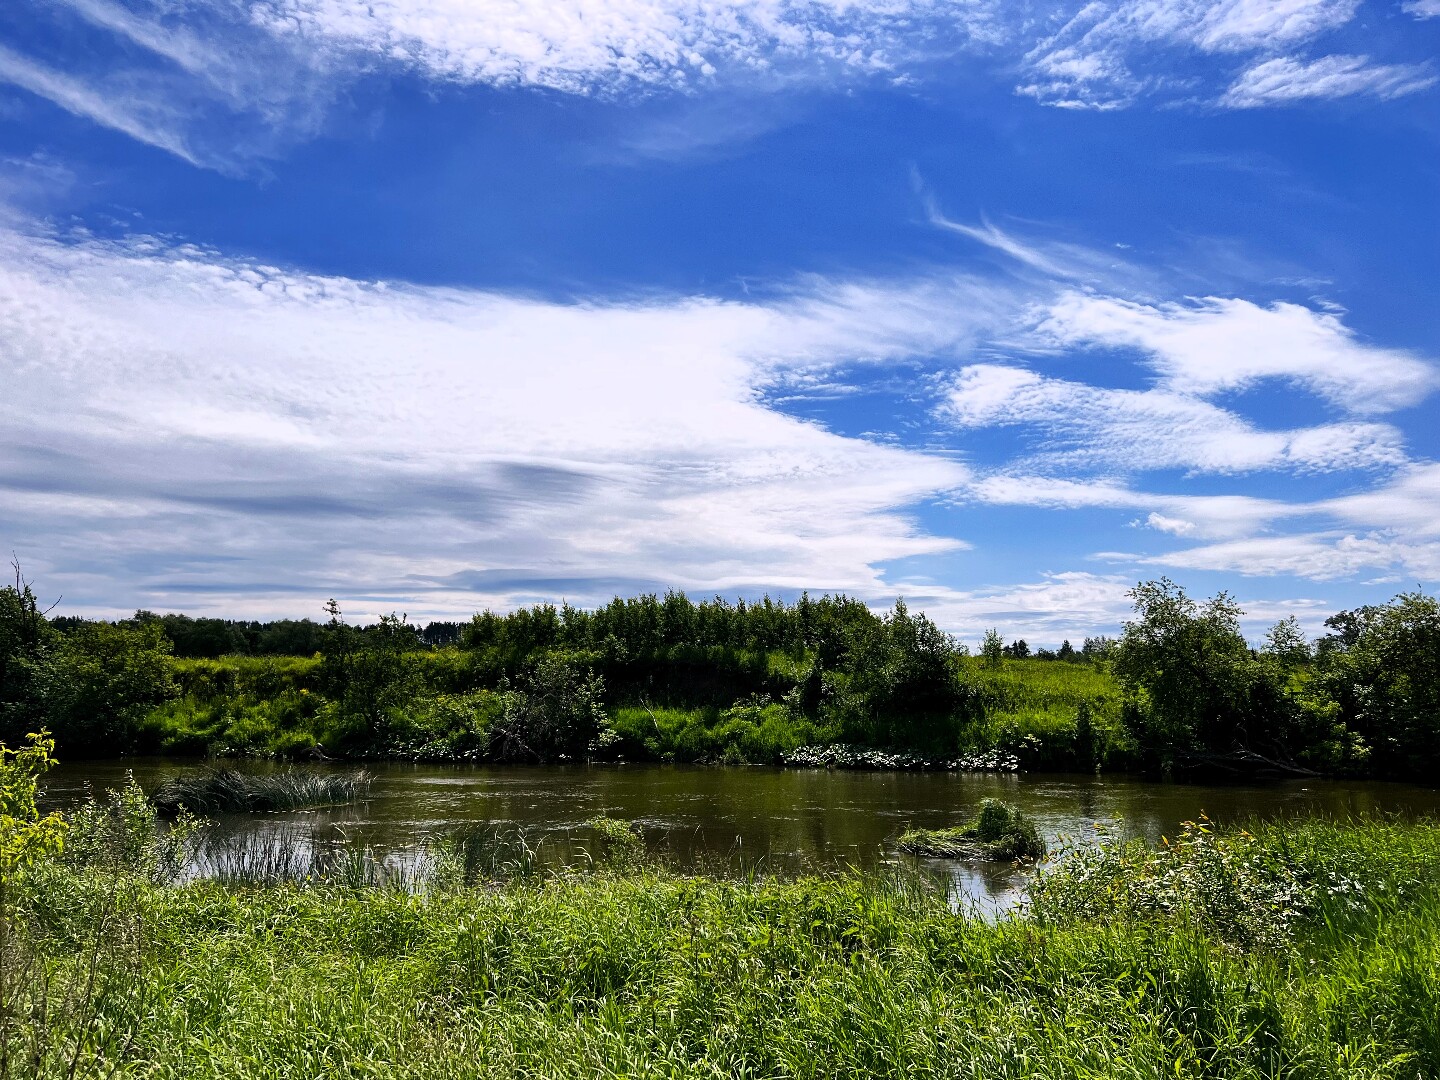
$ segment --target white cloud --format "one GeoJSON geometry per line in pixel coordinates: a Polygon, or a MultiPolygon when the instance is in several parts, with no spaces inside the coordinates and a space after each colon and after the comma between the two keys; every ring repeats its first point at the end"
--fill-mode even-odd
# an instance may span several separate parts
{"type": "Polygon", "coordinates": [[[1333,99],[1363,94],[1389,99],[1429,89],[1440,79],[1427,64],[1372,64],[1367,56],[1331,55],[1309,62],[1283,57],[1266,60],[1246,70],[1224,94],[1221,103],[1232,107],[1249,108],[1289,104],[1303,99],[1333,99]]]}
{"type": "Polygon", "coordinates": [[[1305,41],[1349,23],[1360,5],[1360,0],[1225,0],[1227,2],[1175,5],[1199,15],[1191,21],[1188,34],[1199,47],[1208,51],[1223,51],[1279,48],[1305,41]]]}
{"type": "Polygon", "coordinates": [[[982,215],[979,225],[971,225],[951,219],[943,213],[918,172],[913,172],[912,183],[924,204],[929,223],[941,230],[970,240],[1005,256],[1014,263],[1017,273],[1033,272],[1030,277],[1043,277],[1050,286],[1056,281],[1070,281],[1112,291],[1142,289],[1154,285],[1153,274],[1127,261],[1116,253],[1124,244],[1108,250],[1052,239],[1021,238],[996,226],[982,215]]]}
{"type": "Polygon", "coordinates": [[[1267,468],[1319,471],[1398,465],[1405,461],[1400,434],[1390,426],[1370,423],[1331,424],[1287,431],[1262,431],[1235,414],[1193,396],[1162,389],[1140,391],[1108,389],[1052,378],[1005,365],[968,365],[959,372],[941,412],[959,426],[971,428],[1022,424],[1036,428],[1046,436],[1045,457],[1072,467],[1105,467],[1130,471],[1177,468],[1211,472],[1241,472],[1267,468]]]}
{"type": "Polygon", "coordinates": [[[1186,519],[1169,517],[1153,512],[1148,515],[1146,523],[1152,528],[1179,536],[1187,535],[1195,532],[1197,527],[1195,523],[1186,519]]]}
{"type": "Polygon", "coordinates": [[[1110,4],[1096,1],[1083,5],[1058,31],[1037,43],[1025,56],[1025,70],[1031,81],[1020,87],[1020,92],[1052,105],[1097,108],[1125,106],[1147,92],[1183,92],[1195,82],[1196,76],[1181,74],[1185,67],[1176,59],[1198,54],[1266,53],[1307,42],[1351,22],[1360,0],[1144,0],[1110,4]]]}
{"type": "Polygon", "coordinates": [[[1007,641],[1024,636],[1033,647],[1047,643],[1055,645],[1068,638],[1077,649],[1086,636],[1115,635],[1120,622],[1131,613],[1132,604],[1126,593],[1136,582],[1123,576],[1069,571],[1044,575],[1040,580],[966,590],[906,590],[906,596],[943,625],[956,627],[961,637],[977,649],[987,628],[998,628],[1007,641]]]}
{"type": "Polygon", "coordinates": [[[1407,0],[1402,5],[1402,9],[1418,19],[1440,18],[1440,0],[1407,0]]]}
{"type": "MultiPolygon", "coordinates": [[[[1407,466],[1374,489],[1350,495],[1307,502],[1288,502],[1244,496],[1177,495],[1136,490],[1114,480],[1076,481],[1032,475],[994,475],[975,478],[966,490],[972,500],[994,504],[1045,507],[1057,509],[1104,508],[1150,511],[1143,523],[1151,529],[1185,539],[1216,541],[1157,553],[1099,553],[1094,557],[1145,567],[1231,573],[1252,576],[1286,575],[1320,582],[1377,571],[1398,571],[1412,580],[1440,581],[1440,464],[1426,463],[1407,466]],[[1296,521],[1305,524],[1300,530],[1284,532],[1279,527],[1296,521]]],[[[1400,580],[1392,572],[1382,583],[1400,580]]]]}
{"type": "MultiPolygon", "coordinates": [[[[1328,57],[1309,63],[1286,56],[1341,26],[1353,26],[1358,0],[1132,0],[1062,4],[1069,16],[1054,34],[1026,8],[983,0],[208,0],[188,4],[159,0],[18,0],[56,25],[49,56],[7,56],[8,78],[68,109],[206,167],[235,173],[322,129],[332,104],[365,75],[404,70],[436,83],[541,88],[572,94],[629,98],[717,90],[744,97],[820,86],[845,90],[861,84],[907,86],[947,78],[958,64],[981,79],[1023,77],[1018,92],[1064,108],[1120,108],[1143,97],[1247,106],[1363,92],[1390,98],[1432,85],[1429,69],[1409,64],[1362,64],[1358,57],[1328,57]],[[108,50],[92,32],[85,50],[65,50],[77,19],[113,38],[108,50]]],[[[712,152],[724,142],[744,140],[780,121],[740,109],[649,126],[619,147],[627,154],[670,156],[712,152]]],[[[986,227],[974,237],[1001,247],[1007,237],[986,227]]],[[[1408,10],[1422,18],[1434,0],[1420,0],[1408,10]]]]}
{"type": "Polygon", "coordinates": [[[936,35],[950,33],[961,42],[973,35],[993,36],[988,5],[978,2],[946,3],[941,0],[881,0],[869,3],[837,0],[490,0],[260,0],[251,8],[254,21],[279,35],[300,34],[338,48],[355,48],[387,61],[407,63],[440,78],[471,82],[529,85],[582,93],[618,85],[687,86],[704,83],[726,67],[781,74],[787,62],[820,63],[860,72],[884,71],[913,54],[944,47],[936,35]]]}
{"type": "Polygon", "coordinates": [[[1440,540],[1440,464],[1422,463],[1404,469],[1388,483],[1374,490],[1331,499],[1325,505],[1326,510],[1343,520],[1362,526],[1379,526],[1418,540],[1440,540]]]}
{"type": "MultiPolygon", "coordinates": [[[[1078,649],[1086,636],[1116,636],[1123,622],[1134,614],[1129,590],[1137,583],[1135,576],[1069,571],[1042,575],[1038,580],[964,590],[952,589],[926,590],[923,586],[904,590],[908,601],[951,628],[971,647],[977,650],[987,629],[996,628],[1007,642],[1022,637],[1033,647],[1055,647],[1067,639],[1078,649]]],[[[1277,601],[1241,596],[1242,630],[1257,641],[1268,627],[1291,614],[1298,617],[1307,633],[1317,635],[1323,631],[1323,620],[1335,610],[1333,603],[1308,597],[1277,601]]]]}
{"type": "Polygon", "coordinates": [[[174,28],[143,18],[134,11],[108,0],[53,0],[57,4],[68,8],[95,26],[118,34],[147,50],[176,64],[185,70],[209,78],[215,73],[229,67],[230,61],[222,51],[184,28],[174,28]]]}
{"type": "Polygon", "coordinates": [[[481,292],[324,278],[139,239],[123,243],[79,242],[0,232],[0,519],[7,523],[5,540],[75,604],[100,603],[99,588],[134,588],[131,602],[198,610],[293,609],[296,595],[363,594],[375,610],[462,612],[535,594],[585,599],[668,584],[694,589],[833,588],[875,598],[894,591],[877,567],[885,561],[960,549],[961,541],[921,530],[905,508],[966,483],[970,471],[947,459],[842,437],[764,407],[757,390],[784,369],[859,359],[887,360],[967,340],[974,332],[975,284],[932,279],[890,285],[811,282],[767,303],[736,304],[695,297],[565,305],[481,292]]]}
{"type": "Polygon", "coordinates": [[[162,101],[150,95],[118,93],[112,89],[94,86],[83,80],[45,66],[0,44],[0,83],[9,83],[48,100],[68,112],[173,154],[192,164],[204,164],[188,145],[181,132],[180,117],[162,101]]]}
{"type": "Polygon", "coordinates": [[[1252,536],[1286,520],[1326,513],[1326,508],[1243,495],[1180,495],[1138,490],[1115,480],[1076,480],[1019,472],[1000,472],[975,477],[964,491],[965,497],[976,502],[995,505],[1037,507],[1057,510],[1110,509],[1150,511],[1143,524],[1159,531],[1210,539],[1231,539],[1252,536]]]}
{"type": "Polygon", "coordinates": [[[1048,275],[1061,278],[1074,276],[1074,271],[1032,245],[1021,242],[986,221],[979,227],[966,225],[949,219],[942,214],[931,198],[926,195],[927,219],[936,227],[965,237],[1006,255],[1020,263],[1048,275]]]}
{"type": "MultiPolygon", "coordinates": [[[[321,277],[140,237],[116,243],[13,229],[0,235],[0,537],[73,602],[97,609],[121,584],[128,604],[258,614],[296,611],[297,596],[355,596],[358,615],[396,608],[425,616],[562,595],[581,602],[670,584],[695,591],[830,588],[877,600],[901,590],[950,625],[1030,599],[1111,587],[1086,575],[978,592],[910,583],[881,568],[898,560],[961,551],[987,527],[969,508],[1113,509],[1144,523],[1131,564],[1324,578],[1420,571],[1440,563],[1440,467],[1407,464],[1393,428],[1360,420],[1271,432],[1203,397],[1277,377],[1363,413],[1415,403],[1433,386],[1433,370],[1417,356],[1360,343],[1335,313],[1225,299],[1158,306],[1071,292],[1038,306],[1045,286],[932,272],[896,282],[801,279],[750,302],[651,296],[559,304],[491,292],[321,277]],[[963,364],[944,393],[946,416],[962,430],[1025,424],[1040,435],[1039,452],[986,472],[951,457],[841,436],[766,406],[776,388],[825,384],[857,364],[993,353],[999,341],[1026,342],[1038,309],[1048,347],[1137,347],[1162,380],[1153,390],[1112,390],[992,362],[963,364]],[[1148,469],[1314,471],[1378,466],[1394,474],[1362,493],[1307,502],[1135,490],[1122,478],[1148,469]],[[957,510],[955,533],[920,526],[912,508],[931,498],[957,510]]],[[[1092,620],[1012,622],[1023,633],[1112,625],[1107,607],[1092,620]]]]}
{"type": "Polygon", "coordinates": [[[1124,558],[1139,565],[1233,573],[1250,576],[1289,575],[1312,580],[1328,580],[1381,571],[1382,575],[1363,584],[1388,584],[1405,579],[1433,582],[1440,580],[1440,464],[1424,463],[1406,467],[1385,483],[1369,491],[1302,504],[1281,505],[1267,520],[1276,521],[1283,517],[1316,519],[1321,527],[1280,535],[1256,535],[1253,528],[1219,542],[1148,556],[1131,555],[1124,558]]]}
{"type": "Polygon", "coordinates": [[[1244,390],[1266,379],[1278,379],[1307,388],[1344,410],[1361,415],[1416,405],[1437,386],[1436,369],[1408,351],[1366,345],[1334,314],[1283,302],[1265,308],[1245,299],[1208,298],[1188,304],[1152,305],[1070,291],[1053,306],[1039,328],[1042,335],[1059,344],[1143,349],[1167,390],[1197,397],[1244,390]]]}
{"type": "Polygon", "coordinates": [[[1142,564],[1181,569],[1233,573],[1249,576],[1287,575],[1317,581],[1353,577],[1363,572],[1401,567],[1432,581],[1440,576],[1440,549],[1433,545],[1415,545],[1381,533],[1364,534],[1327,532],[1292,535],[1255,537],[1186,549],[1138,560],[1142,564]]]}

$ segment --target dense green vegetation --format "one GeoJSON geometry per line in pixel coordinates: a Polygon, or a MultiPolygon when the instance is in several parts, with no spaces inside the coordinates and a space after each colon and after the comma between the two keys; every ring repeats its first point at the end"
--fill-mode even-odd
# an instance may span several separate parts
{"type": "Polygon", "coordinates": [[[1291,620],[1277,625],[1258,649],[1243,638],[1237,607],[1226,594],[1197,603],[1166,579],[1135,588],[1136,614],[1119,636],[1047,652],[990,632],[978,657],[900,602],[883,615],[846,596],[759,603],[695,602],[679,594],[620,599],[594,611],[544,605],[501,615],[484,612],[462,627],[434,624],[423,632],[394,615],[364,629],[346,623],[332,600],[328,622],[232,623],[143,613],[117,624],[44,618],[28,584],[0,590],[0,736],[13,740],[44,725],[71,757],[139,752],[528,761],[633,759],[779,764],[808,747],[841,745],[912,752],[894,761],[945,760],[992,751],[1029,769],[1127,768],[1293,773],[1299,770],[1429,778],[1440,763],[1440,607],[1421,593],[1333,617],[1329,636],[1310,644],[1291,620]],[[273,644],[302,640],[315,648],[308,656],[257,655],[273,644]],[[238,642],[235,653],[203,658],[216,640],[238,642]]]}
{"type": "MultiPolygon", "coordinates": [[[[0,915],[0,1075],[33,1077],[561,1077],[868,1077],[1425,1078],[1440,1074],[1440,829],[1386,820],[1293,823],[1219,832],[1197,823],[1159,850],[1112,842],[1066,853],[1042,869],[1031,907],[990,922],[953,910],[942,885],[919,872],[798,878],[685,876],[647,859],[625,823],[605,822],[614,854],[547,874],[519,860],[446,859],[409,889],[346,869],[284,885],[175,884],[185,845],[158,829],[141,796],[121,792],[71,815],[61,851],[41,846],[7,866],[0,915]]],[[[4,823],[0,845],[39,822],[33,811],[4,823]]]]}

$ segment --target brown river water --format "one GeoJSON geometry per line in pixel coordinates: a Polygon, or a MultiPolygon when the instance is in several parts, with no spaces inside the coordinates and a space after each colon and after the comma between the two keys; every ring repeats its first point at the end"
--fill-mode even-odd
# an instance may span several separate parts
{"type": "MultiPolygon", "coordinates": [[[[699,767],[644,764],[592,766],[516,767],[367,763],[373,782],[364,802],[326,809],[221,817],[214,831],[221,844],[251,860],[282,855],[297,865],[328,849],[362,846],[377,859],[402,871],[424,860],[428,839],[476,824],[524,835],[543,863],[557,864],[585,854],[585,820],[601,815],[632,821],[642,830],[648,848],[682,868],[756,865],[790,870],[841,866],[869,867],[908,860],[894,846],[905,827],[942,828],[964,822],[984,797],[1002,798],[1032,815],[1051,846],[1096,835],[1096,828],[1157,842],[1202,813],[1221,823],[1315,815],[1342,818],[1375,812],[1440,818],[1440,790],[1394,783],[1308,780],[1226,787],[1163,783],[1122,776],[924,772],[857,772],[750,767],[699,767]]],[[[206,765],[167,758],[64,763],[45,777],[44,802],[60,807],[123,783],[129,771],[147,791],[174,774],[206,765]]],[[[1025,875],[1008,867],[926,860],[951,878],[959,900],[989,912],[1010,907],[1022,897],[1025,875]]],[[[236,767],[258,770],[276,767],[245,761],[236,767]]],[[[342,772],[355,766],[321,765],[342,772]]]]}

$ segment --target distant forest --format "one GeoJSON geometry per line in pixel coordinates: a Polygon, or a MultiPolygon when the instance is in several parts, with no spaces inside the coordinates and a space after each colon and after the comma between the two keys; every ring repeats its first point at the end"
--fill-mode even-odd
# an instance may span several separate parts
{"type": "MultiPolygon", "coordinates": [[[[699,629],[700,641],[686,636],[686,644],[743,644],[739,647],[756,648],[764,641],[788,642],[796,630],[789,625],[793,609],[768,597],[751,605],[740,599],[733,605],[719,598],[690,605],[694,610],[689,616],[677,615],[679,602],[690,603],[682,594],[671,593],[662,598],[652,595],[629,600],[616,599],[607,607],[594,612],[567,606],[542,605],[499,616],[487,612],[470,621],[431,621],[423,625],[404,623],[418,647],[434,649],[459,645],[482,622],[491,637],[529,633],[518,625],[534,621],[549,646],[585,647],[636,621],[665,629],[661,632],[675,638],[699,629]]],[[[321,653],[328,624],[311,619],[237,620],[170,613],[160,615],[142,608],[128,623],[158,622],[179,658],[213,659],[225,656],[300,656],[321,653]]],[[[1002,645],[1003,657],[1085,663],[1103,656],[1112,642],[1107,636],[1086,637],[1077,650],[1067,638],[1057,649],[1032,648],[1023,637],[1002,645]]],[[[792,606],[803,637],[807,605],[831,605],[831,596],[813,602],[807,595],[792,606]]],[[[62,633],[90,621],[72,615],[50,620],[62,633]]],[[[842,596],[832,601],[859,604],[842,596]]]]}

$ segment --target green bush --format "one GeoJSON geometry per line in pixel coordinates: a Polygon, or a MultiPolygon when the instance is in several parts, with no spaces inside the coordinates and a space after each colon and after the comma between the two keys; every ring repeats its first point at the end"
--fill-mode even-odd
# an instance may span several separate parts
{"type": "Polygon", "coordinates": [[[1440,880],[1440,831],[1427,824],[1411,825],[1387,819],[1367,819],[1341,826],[1322,821],[1286,821],[1219,830],[1203,817],[1183,824],[1179,835],[1154,848],[1137,841],[1113,841],[1075,845],[1052,863],[1030,888],[1034,914],[1039,920],[1056,923],[1134,919],[1189,925],[1244,949],[1288,948],[1302,931],[1342,934],[1357,916],[1381,917],[1396,903],[1435,901],[1440,880]]]}
{"type": "Polygon", "coordinates": [[[1321,729],[1313,743],[1328,753],[1322,763],[1376,769],[1382,774],[1433,778],[1440,767],[1440,601],[1419,593],[1398,595],[1389,605],[1368,607],[1336,616],[1328,623],[1337,633],[1323,642],[1316,676],[1306,700],[1321,729]]]}
{"type": "Polygon", "coordinates": [[[161,825],[155,808],[133,777],[129,774],[120,789],[109,789],[102,798],[90,794],[80,806],[65,814],[68,831],[63,857],[64,865],[84,869],[94,868],[143,875],[157,882],[172,881],[180,874],[190,853],[191,840],[209,824],[190,813],[177,813],[168,827],[161,825]]]}
{"type": "Polygon", "coordinates": [[[500,760],[546,762],[564,759],[582,759],[610,750],[618,740],[603,704],[604,680],[565,655],[549,654],[541,656],[523,677],[518,688],[502,690],[502,708],[489,724],[490,753],[500,760]]]}

